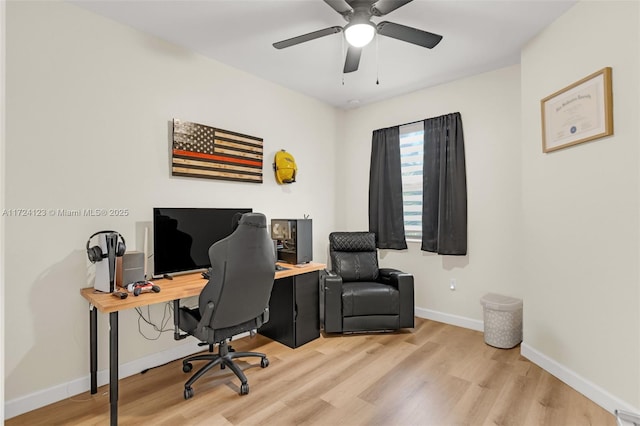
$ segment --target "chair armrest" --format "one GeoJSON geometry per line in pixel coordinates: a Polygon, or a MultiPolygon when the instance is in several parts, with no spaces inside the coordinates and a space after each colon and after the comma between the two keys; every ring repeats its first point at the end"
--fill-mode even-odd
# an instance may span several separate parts
{"type": "Polygon", "coordinates": [[[342,278],[333,272],[325,271],[320,278],[320,311],[321,321],[324,326],[324,331],[330,333],[335,333],[342,332],[342,278]]]}
{"type": "Polygon", "coordinates": [[[386,284],[393,286],[398,289],[400,296],[400,327],[403,328],[409,327],[413,328],[415,324],[414,281],[414,278],[412,274],[405,273],[399,270],[391,268],[381,268],[379,271],[379,281],[386,284]]]}
{"type": "Polygon", "coordinates": [[[198,325],[194,331],[193,335],[202,341],[205,341],[209,343],[214,343],[214,330],[209,327],[210,322],[214,312],[214,303],[211,301],[209,301],[206,306],[198,325]]]}

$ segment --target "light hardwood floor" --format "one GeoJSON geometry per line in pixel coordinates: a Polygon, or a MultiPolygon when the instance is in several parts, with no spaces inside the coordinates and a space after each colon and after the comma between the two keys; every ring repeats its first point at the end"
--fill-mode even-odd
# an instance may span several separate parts
{"type": "MultiPolygon", "coordinates": [[[[240,362],[249,380],[250,393],[244,396],[239,396],[239,380],[228,370],[214,370],[194,384],[195,397],[183,400],[183,386],[189,375],[184,373],[179,360],[120,381],[119,418],[121,425],[462,425],[580,425],[615,426],[614,416],[521,356],[519,347],[509,350],[496,349],[486,345],[480,332],[417,318],[415,329],[392,333],[333,336],[325,336],[294,350],[264,337],[245,338],[232,342],[236,351],[253,350],[267,353],[270,366],[262,370],[257,359],[240,362]]],[[[103,386],[95,396],[87,392],[6,421],[6,425],[86,425],[109,424],[109,403],[108,386],[103,386]]],[[[194,362],[194,371],[201,365],[194,362]]]]}

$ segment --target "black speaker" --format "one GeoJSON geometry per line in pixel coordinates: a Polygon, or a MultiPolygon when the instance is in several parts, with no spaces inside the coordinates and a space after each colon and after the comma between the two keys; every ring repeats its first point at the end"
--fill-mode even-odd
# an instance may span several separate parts
{"type": "Polygon", "coordinates": [[[277,242],[277,260],[292,264],[301,264],[311,262],[313,255],[312,232],[312,219],[271,219],[271,238],[277,242]]]}
{"type": "Polygon", "coordinates": [[[145,279],[144,270],[144,264],[145,256],[144,252],[138,251],[125,252],[122,257],[117,260],[116,284],[121,287],[125,288],[128,284],[146,280],[145,279]]]}

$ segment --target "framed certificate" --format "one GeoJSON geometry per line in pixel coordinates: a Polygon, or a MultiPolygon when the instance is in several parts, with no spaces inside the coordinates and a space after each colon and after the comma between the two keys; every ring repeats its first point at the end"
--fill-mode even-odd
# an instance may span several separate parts
{"type": "Polygon", "coordinates": [[[613,117],[611,67],[606,67],[559,91],[541,100],[543,152],[546,153],[613,134],[613,117]]]}

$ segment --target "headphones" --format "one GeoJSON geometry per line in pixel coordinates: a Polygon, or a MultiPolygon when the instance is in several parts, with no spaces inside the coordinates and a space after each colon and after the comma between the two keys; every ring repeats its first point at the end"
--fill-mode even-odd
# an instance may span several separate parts
{"type": "Polygon", "coordinates": [[[93,237],[102,234],[108,234],[107,241],[108,250],[111,246],[115,248],[114,252],[116,257],[122,257],[126,250],[126,243],[124,237],[116,231],[105,230],[94,233],[90,236],[86,244],[86,248],[89,261],[93,263],[99,262],[103,259],[108,257],[108,254],[104,254],[100,246],[89,247],[90,242],[93,237]],[[119,242],[118,243],[118,238],[123,241],[119,242]]]}

